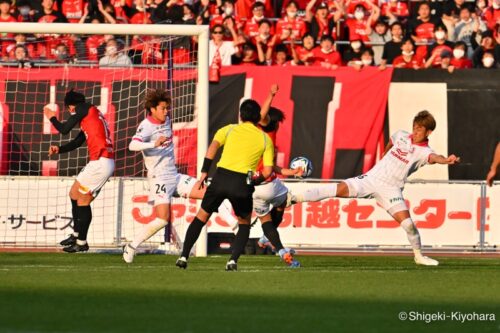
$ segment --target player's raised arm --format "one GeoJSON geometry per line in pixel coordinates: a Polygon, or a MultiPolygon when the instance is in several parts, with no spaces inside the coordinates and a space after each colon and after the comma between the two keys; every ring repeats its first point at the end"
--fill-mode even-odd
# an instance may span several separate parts
{"type": "Polygon", "coordinates": [[[65,105],[72,114],[68,120],[64,122],[60,122],[55,115],[55,111],[54,111],[47,107],[44,108],[44,112],[45,116],[49,119],[52,124],[57,130],[60,134],[67,134],[78,124],[79,124],[84,117],[87,116],[91,104],[85,103],[85,98],[83,94],[71,90],[66,93],[64,101],[65,105]]]}
{"type": "Polygon", "coordinates": [[[447,157],[440,155],[432,153],[431,155],[430,153],[428,160],[429,164],[436,164],[434,163],[441,164],[446,164],[451,165],[456,164],[460,162],[460,157],[458,157],[453,154],[452,154],[447,157]]]}
{"type": "Polygon", "coordinates": [[[268,124],[270,120],[270,119],[268,115],[274,96],[275,96],[279,89],[279,86],[276,84],[272,84],[268,95],[262,105],[260,113],[261,117],[259,124],[263,126],[269,125],[268,124]]]}
{"type": "Polygon", "coordinates": [[[48,153],[50,157],[53,154],[60,154],[68,152],[78,148],[79,147],[85,142],[85,135],[83,131],[80,131],[78,135],[72,140],[64,145],[60,146],[51,146],[48,153]]]}

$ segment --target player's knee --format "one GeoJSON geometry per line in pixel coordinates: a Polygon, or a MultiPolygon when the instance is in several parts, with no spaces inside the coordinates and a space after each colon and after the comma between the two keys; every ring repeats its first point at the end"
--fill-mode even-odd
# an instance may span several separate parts
{"type": "Polygon", "coordinates": [[[82,194],[78,196],[77,201],[78,206],[89,206],[93,199],[93,196],[89,193],[85,194],[82,194]]]}

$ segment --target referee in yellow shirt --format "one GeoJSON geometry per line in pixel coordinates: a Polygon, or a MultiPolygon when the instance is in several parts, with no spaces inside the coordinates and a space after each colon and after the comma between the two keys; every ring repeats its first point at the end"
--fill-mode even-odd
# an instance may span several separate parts
{"type": "Polygon", "coordinates": [[[253,207],[252,193],[254,192],[254,185],[260,183],[271,175],[274,162],[274,150],[273,143],[270,137],[256,126],[261,119],[259,104],[253,100],[245,100],[240,107],[240,124],[227,125],[217,131],[208,149],[202,168],[201,184],[205,181],[213,159],[221,145],[223,149],[222,154],[212,181],[208,187],[201,204],[201,208],[187,230],[181,257],[176,262],[176,267],[187,268],[187,262],[191,249],[198,238],[201,231],[213,212],[216,212],[224,199],[228,199],[231,203],[238,220],[239,228],[233,244],[232,256],[226,265],[226,270],[237,270],[237,261],[249,238],[251,215],[253,207]],[[261,158],[265,169],[257,179],[251,179],[248,171],[254,172],[261,158]]]}

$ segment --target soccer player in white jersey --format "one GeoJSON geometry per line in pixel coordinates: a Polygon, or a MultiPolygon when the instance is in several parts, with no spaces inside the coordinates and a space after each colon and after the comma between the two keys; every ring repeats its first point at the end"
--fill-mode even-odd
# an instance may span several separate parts
{"type": "Polygon", "coordinates": [[[325,189],[315,189],[307,190],[301,193],[295,193],[291,203],[307,201],[315,201],[333,197],[364,197],[373,196],[376,200],[401,226],[406,232],[414,253],[416,264],[434,266],[438,265],[438,261],[422,255],[420,235],[412,219],[402,194],[403,187],[407,177],[421,167],[427,164],[459,164],[460,158],[452,154],[447,157],[435,153],[428,145],[428,137],[436,127],[435,118],[427,111],[421,111],[414,117],[412,134],[401,130],[393,134],[385,150],[384,157],[370,170],[366,174],[348,179],[325,189]]]}
{"type": "MultiPolygon", "coordinates": [[[[145,99],[145,108],[148,113],[147,118],[142,121],[128,146],[131,151],[142,151],[145,164],[148,171],[148,178],[150,190],[148,201],[153,204],[157,218],[148,224],[139,232],[131,243],[124,246],[123,253],[124,262],[132,263],[137,249],[141,244],[167,225],[170,217],[170,203],[173,195],[194,199],[202,199],[207,188],[199,186],[197,179],[177,172],[175,161],[170,109],[171,99],[165,90],[153,90],[148,93],[145,99]]],[[[219,208],[219,214],[225,207],[224,219],[231,218],[229,208],[223,203],[219,208]]]]}

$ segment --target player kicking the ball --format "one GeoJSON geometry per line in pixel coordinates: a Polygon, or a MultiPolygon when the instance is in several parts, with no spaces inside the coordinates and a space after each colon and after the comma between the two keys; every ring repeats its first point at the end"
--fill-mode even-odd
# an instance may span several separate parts
{"type": "Polygon", "coordinates": [[[426,164],[447,164],[452,165],[460,162],[460,158],[452,154],[447,157],[437,154],[428,146],[428,138],[436,126],[435,118],[427,111],[420,111],[413,120],[413,130],[411,134],[401,130],[393,134],[385,150],[384,157],[370,170],[366,174],[343,181],[328,188],[332,195],[325,191],[321,193],[317,189],[307,190],[302,193],[295,193],[292,202],[315,201],[325,199],[333,196],[338,197],[356,197],[361,198],[371,196],[397,221],[406,232],[409,241],[412,246],[415,257],[415,262],[420,265],[437,266],[439,262],[421,254],[421,241],[419,232],[410,216],[409,210],[402,195],[404,184],[408,176],[426,164]]]}
{"type": "Polygon", "coordinates": [[[65,94],[64,103],[71,115],[67,121],[62,123],[57,120],[55,111],[48,107],[44,107],[44,114],[61,134],[66,134],[79,124],[81,131],[73,140],[63,146],[49,146],[49,155],[66,153],[78,148],[86,141],[90,160],[78,175],[76,180],[72,186],[69,195],[71,200],[74,225],[74,232],[66,239],[59,243],[64,246],[63,251],[70,253],[88,251],[87,235],[92,218],[92,213],[90,205],[113,172],[115,167],[113,147],[108,126],[102,113],[93,105],[87,103],[83,94],[71,90],[65,94]]]}
{"type": "MultiPolygon", "coordinates": [[[[123,251],[123,258],[126,263],[132,263],[137,249],[141,244],[167,225],[170,217],[170,204],[173,196],[195,199],[202,199],[206,191],[195,178],[177,172],[174,153],[173,135],[170,112],[171,98],[165,90],[152,90],[146,96],[144,106],[148,113],[147,118],[141,122],[129,145],[130,151],[142,151],[145,165],[148,171],[148,177],[150,190],[149,197],[149,202],[154,205],[156,219],[144,226],[131,243],[124,246],[123,251]]],[[[219,211],[227,220],[234,219],[230,213],[230,208],[224,203],[219,207],[219,211]]]]}

